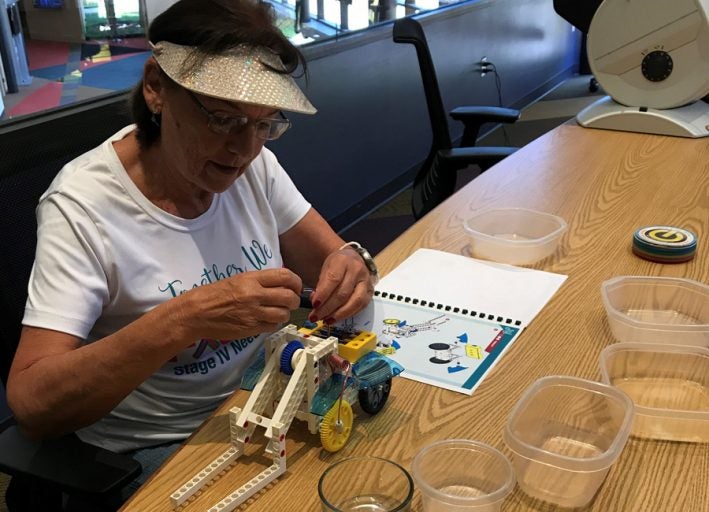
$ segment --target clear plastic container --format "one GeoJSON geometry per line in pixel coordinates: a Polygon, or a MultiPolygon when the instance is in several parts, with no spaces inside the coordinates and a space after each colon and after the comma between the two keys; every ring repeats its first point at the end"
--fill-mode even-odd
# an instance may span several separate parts
{"type": "Polygon", "coordinates": [[[415,457],[412,464],[412,476],[421,494],[424,512],[494,512],[499,511],[504,500],[514,487],[515,481],[512,467],[508,459],[498,450],[484,443],[476,441],[460,439],[454,439],[435,442],[423,448],[415,457]]]}
{"type": "Polygon", "coordinates": [[[512,460],[519,486],[530,496],[563,507],[583,507],[591,501],[605,479],[610,468],[622,451],[630,434],[633,416],[633,403],[625,393],[614,387],[597,382],[567,376],[550,376],[538,380],[526,390],[510,414],[502,436],[513,454],[512,460]]]}
{"type": "Polygon", "coordinates": [[[690,345],[709,347],[709,286],[688,279],[665,277],[621,276],[605,281],[601,287],[601,293],[612,334],[619,342],[637,342],[690,345]]]}
{"type": "Polygon", "coordinates": [[[464,221],[464,229],[472,238],[471,253],[473,257],[516,265],[532,264],[553,254],[563,233],[567,228],[566,222],[561,218],[550,214],[522,208],[501,208],[484,211],[464,221]]]}
{"type": "Polygon", "coordinates": [[[624,391],[635,403],[635,417],[632,432],[637,437],[692,442],[709,442],[709,349],[690,346],[631,343],[618,343],[605,348],[600,354],[600,365],[603,381],[624,391]]]}

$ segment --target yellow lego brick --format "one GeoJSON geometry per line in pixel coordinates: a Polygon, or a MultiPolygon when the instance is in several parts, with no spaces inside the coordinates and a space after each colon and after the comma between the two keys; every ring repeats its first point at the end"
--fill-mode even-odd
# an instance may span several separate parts
{"type": "Polygon", "coordinates": [[[314,327],[310,328],[303,326],[298,328],[298,332],[304,335],[318,335],[323,333],[318,333],[324,326],[323,321],[319,321],[314,324],[314,327]]]}
{"type": "Polygon", "coordinates": [[[331,335],[339,338],[338,352],[340,355],[352,363],[354,363],[367,353],[376,348],[376,335],[368,331],[355,331],[354,337],[349,337],[345,338],[342,336],[350,336],[350,332],[343,332],[343,329],[335,327],[331,328],[325,325],[322,321],[318,321],[313,327],[300,327],[298,330],[301,335],[308,336],[317,336],[322,338],[326,338],[331,335]]]}
{"type": "Polygon", "coordinates": [[[363,331],[350,340],[344,343],[340,343],[338,347],[338,353],[343,357],[352,363],[354,363],[363,356],[376,348],[376,336],[373,332],[363,331]]]}

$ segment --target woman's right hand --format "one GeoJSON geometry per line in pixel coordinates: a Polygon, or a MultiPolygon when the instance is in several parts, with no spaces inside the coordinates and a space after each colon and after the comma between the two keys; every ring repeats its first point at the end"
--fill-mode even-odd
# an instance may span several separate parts
{"type": "Polygon", "coordinates": [[[194,289],[182,296],[183,304],[179,311],[180,318],[175,319],[184,326],[194,339],[200,338],[223,339],[238,339],[276,330],[283,323],[289,320],[291,311],[299,307],[302,282],[298,276],[286,268],[278,268],[242,273],[214,283],[194,289]]]}
{"type": "Polygon", "coordinates": [[[278,324],[288,321],[291,310],[296,309],[300,304],[301,279],[289,270],[282,268],[248,272],[194,289],[160,305],[118,331],[94,343],[84,344],[80,338],[63,332],[33,327],[25,327],[10,373],[7,390],[8,399],[17,420],[27,435],[39,439],[70,432],[90,424],[103,417],[131,392],[176,353],[199,338],[236,339],[277,330],[278,324]],[[111,376],[110,385],[106,385],[106,374],[111,376]]]}

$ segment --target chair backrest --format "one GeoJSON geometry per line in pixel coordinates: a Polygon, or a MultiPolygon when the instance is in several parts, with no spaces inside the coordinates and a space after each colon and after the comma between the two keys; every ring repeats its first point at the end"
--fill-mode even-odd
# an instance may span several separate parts
{"type": "Polygon", "coordinates": [[[553,5],[556,12],[568,22],[580,30],[583,34],[587,34],[593,17],[603,0],[554,0],[553,5]]]}
{"type": "Polygon", "coordinates": [[[27,285],[33,261],[36,242],[36,231],[35,208],[42,192],[47,189],[52,180],[65,161],[59,160],[25,169],[20,173],[0,179],[0,266],[0,308],[2,312],[0,324],[0,377],[5,384],[19,337],[27,292],[27,285]]]}
{"type": "Polygon", "coordinates": [[[447,115],[443,103],[435,70],[426,38],[421,23],[410,17],[396,19],[393,28],[393,42],[398,43],[405,43],[414,45],[416,52],[424,88],[428,112],[433,133],[433,146],[434,150],[450,149],[452,145],[448,125],[447,115]]]}
{"type": "Polygon", "coordinates": [[[36,116],[7,123],[0,128],[0,235],[0,378],[5,385],[18,342],[27,294],[27,286],[36,248],[36,223],[35,210],[39,199],[63,165],[82,153],[96,146],[130,121],[125,94],[120,94],[101,101],[84,103],[44,117],[36,116]]]}

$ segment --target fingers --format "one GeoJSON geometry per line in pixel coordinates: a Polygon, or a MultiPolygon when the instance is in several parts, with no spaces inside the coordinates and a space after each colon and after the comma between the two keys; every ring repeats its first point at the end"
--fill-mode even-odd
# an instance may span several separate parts
{"type": "Polygon", "coordinates": [[[222,336],[217,336],[218,339],[231,338],[242,338],[248,336],[256,336],[263,333],[272,332],[278,329],[285,323],[289,321],[291,310],[285,307],[267,306],[261,306],[256,310],[252,311],[232,312],[221,317],[217,321],[222,324],[213,327],[220,330],[222,336]]]}
{"type": "Polygon", "coordinates": [[[291,312],[291,309],[282,307],[265,306],[260,309],[260,315],[257,320],[257,324],[254,328],[254,332],[251,334],[257,334],[275,331],[281,327],[281,325],[289,321],[291,312]]]}
{"type": "Polygon", "coordinates": [[[325,314],[324,322],[331,324],[344,319],[352,317],[367,306],[371,300],[373,293],[373,287],[368,280],[358,282],[353,291],[349,296],[348,300],[331,312],[325,314]]]}
{"type": "Polygon", "coordinates": [[[291,271],[283,268],[242,273],[212,284],[194,289],[191,293],[194,300],[191,300],[190,317],[196,324],[197,336],[218,339],[238,338],[276,330],[280,324],[289,321],[291,311],[297,309],[300,304],[301,279],[291,271]]]}
{"type": "Polygon", "coordinates": [[[263,288],[260,304],[264,306],[279,306],[288,308],[289,312],[300,307],[300,295],[302,288],[302,282],[301,278],[286,268],[279,269],[269,269],[255,273],[255,277],[263,288]]]}
{"type": "Polygon", "coordinates": [[[300,307],[300,295],[295,293],[291,289],[281,288],[265,288],[261,291],[257,304],[266,307],[282,307],[290,311],[294,310],[300,307]]]}
{"type": "Polygon", "coordinates": [[[248,304],[249,308],[270,307],[285,308],[289,311],[299,308],[300,303],[301,279],[288,269],[280,268],[242,274],[234,277],[235,304],[243,305],[248,304]]]}
{"type": "Polygon", "coordinates": [[[324,267],[317,285],[316,290],[311,298],[314,308],[313,313],[320,319],[325,319],[343,304],[348,301],[352,292],[357,284],[356,277],[351,271],[348,274],[346,265],[338,266],[330,265],[328,269],[324,267]]]}
{"type": "Polygon", "coordinates": [[[311,298],[314,308],[309,317],[311,321],[322,319],[329,323],[344,319],[357,313],[369,303],[373,294],[373,285],[368,271],[359,255],[351,249],[347,249],[333,253],[327,258],[323,266],[316,289],[311,298]]]}
{"type": "Polygon", "coordinates": [[[295,294],[299,295],[302,289],[302,281],[300,277],[288,269],[286,268],[279,268],[277,269],[269,269],[263,270],[253,273],[263,287],[268,288],[280,287],[292,290],[295,294]]]}

